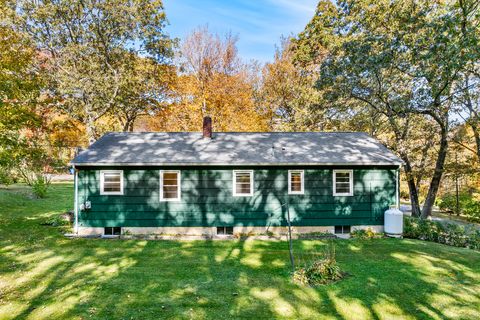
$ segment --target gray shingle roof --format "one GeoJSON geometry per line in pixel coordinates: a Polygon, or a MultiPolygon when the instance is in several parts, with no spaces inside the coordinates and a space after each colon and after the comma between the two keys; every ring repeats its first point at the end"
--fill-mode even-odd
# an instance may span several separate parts
{"type": "Polygon", "coordinates": [[[234,132],[214,133],[212,139],[204,139],[201,133],[194,132],[188,133],[135,132],[131,133],[122,133],[115,132],[106,134],[86,150],[82,152],[71,162],[75,165],[235,165],[400,165],[402,161],[378,141],[365,133],[355,132],[280,132],[258,133],[238,133],[234,132]]]}

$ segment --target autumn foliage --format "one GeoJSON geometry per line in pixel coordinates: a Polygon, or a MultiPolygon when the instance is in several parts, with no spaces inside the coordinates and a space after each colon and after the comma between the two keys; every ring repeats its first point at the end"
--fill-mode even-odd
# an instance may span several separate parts
{"type": "Polygon", "coordinates": [[[213,33],[206,25],[195,29],[182,39],[172,39],[165,30],[167,15],[161,0],[105,1],[65,1],[0,0],[0,181],[14,180],[20,171],[48,172],[65,170],[78,147],[86,147],[108,131],[200,131],[203,116],[213,117],[214,131],[366,131],[398,154],[405,162],[402,178],[402,195],[413,203],[413,215],[429,216],[438,194],[451,193],[453,189],[478,190],[480,147],[480,7],[477,0],[447,1],[342,1],[320,0],[312,19],[300,34],[282,39],[270,63],[243,60],[237,49],[238,35],[213,33]],[[425,203],[421,212],[419,203],[425,203]]]}

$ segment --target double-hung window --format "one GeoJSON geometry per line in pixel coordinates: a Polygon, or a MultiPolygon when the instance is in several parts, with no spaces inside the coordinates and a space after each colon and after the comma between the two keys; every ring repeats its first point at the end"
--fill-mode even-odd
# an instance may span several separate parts
{"type": "Polygon", "coordinates": [[[353,196],[353,170],[333,170],[333,196],[353,196]]]}
{"type": "Polygon", "coordinates": [[[289,170],[288,173],[288,193],[291,194],[304,194],[304,171],[302,170],[289,170]]]}
{"type": "Polygon", "coordinates": [[[160,170],[160,201],[179,201],[181,198],[181,178],[180,171],[176,170],[160,170]]]}
{"type": "Polygon", "coordinates": [[[100,195],[123,195],[123,171],[119,170],[101,170],[100,173],[100,195]]]}
{"type": "Polygon", "coordinates": [[[233,170],[233,196],[253,196],[253,170],[233,170]]]}

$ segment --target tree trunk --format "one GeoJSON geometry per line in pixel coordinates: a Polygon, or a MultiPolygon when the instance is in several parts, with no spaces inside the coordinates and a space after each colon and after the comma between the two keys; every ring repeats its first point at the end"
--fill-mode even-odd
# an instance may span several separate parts
{"type": "Polygon", "coordinates": [[[407,156],[406,155],[402,155],[402,159],[405,163],[404,169],[405,171],[407,182],[409,189],[410,199],[412,210],[412,216],[416,217],[420,217],[421,211],[420,213],[420,208],[417,188],[412,170],[411,164],[407,156]]]}
{"type": "Polygon", "coordinates": [[[131,132],[133,132],[134,128],[135,119],[133,119],[130,123],[128,127],[128,131],[131,132]]]}
{"type": "Polygon", "coordinates": [[[469,90],[469,79],[467,74],[466,82],[465,87],[466,85],[465,94],[465,104],[469,112],[469,118],[467,122],[470,126],[473,132],[475,140],[476,146],[476,151],[478,160],[480,161],[480,131],[478,125],[480,121],[480,116],[478,112],[474,107],[472,101],[469,90]]]}
{"type": "Polygon", "coordinates": [[[447,154],[448,148],[448,144],[447,129],[442,127],[441,134],[441,138],[440,145],[436,162],[435,169],[430,185],[429,189],[422,211],[421,218],[427,218],[431,216],[432,210],[440,184],[443,173],[444,165],[447,154]]]}
{"type": "Polygon", "coordinates": [[[480,163],[480,131],[476,124],[474,124],[475,120],[473,121],[472,122],[471,127],[473,131],[474,136],[476,144],[476,148],[478,160],[480,163]]]}
{"type": "Polygon", "coordinates": [[[86,126],[86,133],[88,140],[89,145],[92,145],[96,140],[96,136],[94,119],[89,115],[87,114],[85,126],[86,126]]]}
{"type": "Polygon", "coordinates": [[[125,132],[127,132],[129,128],[129,123],[128,118],[126,118],[124,124],[123,122],[123,127],[122,131],[125,132]]]}
{"type": "Polygon", "coordinates": [[[415,183],[417,190],[417,195],[418,193],[419,195],[421,182],[426,172],[425,168],[428,158],[428,151],[433,147],[435,143],[433,142],[435,141],[433,136],[430,136],[426,138],[426,142],[422,148],[422,154],[420,162],[417,166],[418,168],[417,173],[415,177],[416,181],[415,183]]]}
{"type": "Polygon", "coordinates": [[[133,132],[135,120],[136,117],[131,117],[127,116],[123,125],[123,132],[133,132]]]}

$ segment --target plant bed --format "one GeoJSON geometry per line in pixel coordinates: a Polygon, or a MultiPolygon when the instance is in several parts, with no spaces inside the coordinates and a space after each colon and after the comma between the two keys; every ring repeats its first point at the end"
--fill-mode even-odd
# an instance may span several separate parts
{"type": "Polygon", "coordinates": [[[324,239],[334,239],[338,238],[335,234],[329,233],[318,232],[315,232],[311,233],[307,233],[301,234],[301,233],[296,235],[296,238],[299,239],[305,240],[324,239]]]}
{"type": "Polygon", "coordinates": [[[358,229],[351,232],[351,237],[357,239],[368,239],[381,238],[385,237],[385,234],[383,233],[377,233],[372,230],[373,229],[368,228],[366,229],[358,229]]]}
{"type": "Polygon", "coordinates": [[[322,258],[313,260],[304,264],[304,266],[297,268],[293,274],[293,281],[299,284],[311,286],[326,285],[336,282],[346,277],[347,273],[343,272],[337,264],[335,246],[333,242],[329,242],[322,258]]]}
{"type": "Polygon", "coordinates": [[[452,246],[469,248],[476,250],[480,250],[480,230],[476,230],[472,228],[466,228],[457,224],[434,221],[410,217],[404,217],[404,232],[403,236],[406,238],[418,239],[422,240],[435,242],[452,246]]]}

